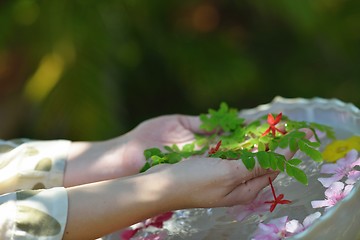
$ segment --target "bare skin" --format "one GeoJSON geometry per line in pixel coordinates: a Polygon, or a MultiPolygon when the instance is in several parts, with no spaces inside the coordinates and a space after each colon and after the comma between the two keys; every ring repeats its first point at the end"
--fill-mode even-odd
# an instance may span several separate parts
{"type": "Polygon", "coordinates": [[[200,122],[199,117],[180,115],[168,115],[151,119],[143,122],[134,129],[126,134],[106,141],[92,142],[74,142],[71,147],[64,178],[64,186],[66,187],[105,180],[113,179],[138,173],[145,162],[143,151],[148,148],[153,147],[161,147],[174,144],[181,146],[187,143],[194,141],[194,133],[205,133],[199,130],[200,122]]]}

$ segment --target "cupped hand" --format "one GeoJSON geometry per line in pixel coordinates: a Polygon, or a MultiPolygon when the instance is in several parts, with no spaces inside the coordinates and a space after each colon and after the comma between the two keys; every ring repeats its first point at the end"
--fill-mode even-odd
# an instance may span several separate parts
{"type": "Polygon", "coordinates": [[[196,133],[205,133],[199,129],[201,123],[199,117],[176,114],[172,115],[166,115],[154,118],[144,121],[126,135],[127,141],[123,154],[123,158],[126,159],[139,171],[145,163],[145,159],[143,153],[145,149],[156,147],[163,148],[163,146],[176,144],[180,147],[195,140],[194,135],[196,133]]]}

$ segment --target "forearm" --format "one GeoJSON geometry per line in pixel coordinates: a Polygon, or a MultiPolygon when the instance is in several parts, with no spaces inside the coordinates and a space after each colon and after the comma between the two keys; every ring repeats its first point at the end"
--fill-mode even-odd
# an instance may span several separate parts
{"type": "Polygon", "coordinates": [[[167,211],[177,209],[176,202],[169,198],[172,198],[170,182],[165,181],[157,174],[142,174],[133,177],[129,177],[116,180],[112,180],[68,188],[69,208],[67,225],[65,230],[64,239],[93,239],[104,235],[167,211]]]}
{"type": "Polygon", "coordinates": [[[132,175],[139,172],[140,165],[138,166],[137,161],[133,161],[133,159],[128,159],[123,157],[123,153],[126,145],[128,143],[128,139],[127,135],[123,135],[123,136],[105,141],[93,142],[73,142],[71,145],[66,165],[64,180],[64,186],[66,187],[89,183],[106,180],[132,175]]]}

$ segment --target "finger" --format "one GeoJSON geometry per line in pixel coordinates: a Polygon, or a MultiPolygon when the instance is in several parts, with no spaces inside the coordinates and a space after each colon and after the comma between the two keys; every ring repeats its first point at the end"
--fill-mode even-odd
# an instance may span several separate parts
{"type": "Polygon", "coordinates": [[[226,196],[227,205],[229,206],[233,206],[239,204],[247,204],[251,202],[255,199],[259,192],[267,186],[269,185],[269,176],[272,181],[274,181],[278,174],[278,172],[272,172],[252,179],[243,184],[240,185],[236,188],[230,193],[226,196]]]}
{"type": "Polygon", "coordinates": [[[257,177],[273,173],[278,173],[278,171],[274,171],[271,169],[263,169],[256,160],[255,165],[252,170],[248,170],[244,164],[242,160],[221,160],[223,161],[227,161],[227,164],[231,164],[231,167],[234,171],[232,176],[237,178],[237,182],[235,183],[240,184],[242,184],[249,181],[250,180],[257,177]]]}
{"type": "Polygon", "coordinates": [[[184,128],[187,129],[192,132],[200,134],[207,134],[210,133],[206,131],[201,129],[200,128],[201,123],[202,123],[199,116],[180,115],[179,115],[179,121],[184,128]]]}

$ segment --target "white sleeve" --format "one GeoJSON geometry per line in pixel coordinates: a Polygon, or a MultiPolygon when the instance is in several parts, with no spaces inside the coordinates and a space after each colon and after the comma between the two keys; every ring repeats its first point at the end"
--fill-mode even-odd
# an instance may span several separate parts
{"type": "Polygon", "coordinates": [[[0,239],[8,240],[61,240],[63,237],[65,227],[67,219],[68,205],[68,199],[66,189],[62,187],[56,187],[56,188],[37,190],[26,190],[5,194],[0,196],[0,239]]]}
{"type": "Polygon", "coordinates": [[[63,179],[66,161],[71,142],[67,140],[37,141],[20,140],[12,141],[4,141],[0,140],[0,194],[21,190],[40,189],[63,186],[63,179]]]}

